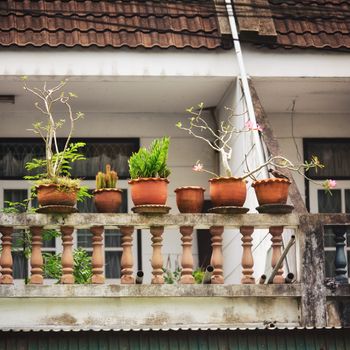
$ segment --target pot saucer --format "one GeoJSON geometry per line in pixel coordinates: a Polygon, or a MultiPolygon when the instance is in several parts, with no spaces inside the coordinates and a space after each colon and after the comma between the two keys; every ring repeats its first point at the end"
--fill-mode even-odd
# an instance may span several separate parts
{"type": "Polygon", "coordinates": [[[209,209],[208,212],[212,213],[223,214],[244,214],[248,212],[249,210],[249,208],[233,206],[223,206],[221,207],[214,207],[209,209]]]}
{"type": "Polygon", "coordinates": [[[155,205],[138,205],[130,209],[135,213],[142,214],[168,214],[171,208],[165,205],[157,205],[153,204],[155,205]]]}
{"type": "Polygon", "coordinates": [[[37,213],[56,214],[66,214],[75,213],[79,212],[77,208],[69,206],[63,205],[46,205],[48,206],[43,206],[37,209],[36,211],[37,213]]]}
{"type": "Polygon", "coordinates": [[[265,204],[263,205],[259,206],[255,209],[260,213],[275,214],[287,214],[291,213],[294,209],[294,206],[286,204],[265,204]]]}

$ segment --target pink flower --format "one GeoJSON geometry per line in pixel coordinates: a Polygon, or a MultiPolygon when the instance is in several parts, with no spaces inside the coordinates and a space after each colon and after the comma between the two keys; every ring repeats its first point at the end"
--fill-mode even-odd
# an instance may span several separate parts
{"type": "Polygon", "coordinates": [[[250,120],[249,120],[245,123],[245,127],[249,130],[257,130],[261,132],[263,131],[263,128],[258,124],[254,125],[254,123],[250,120]]]}
{"type": "Polygon", "coordinates": [[[249,120],[245,123],[245,127],[249,130],[253,130],[253,122],[250,120],[249,120]]]}
{"type": "Polygon", "coordinates": [[[328,182],[329,189],[330,188],[335,188],[336,186],[336,181],[334,180],[329,179],[328,182]]]}
{"type": "Polygon", "coordinates": [[[331,191],[330,190],[336,187],[336,182],[335,180],[327,179],[329,180],[325,180],[322,185],[325,191],[329,193],[330,195],[331,193],[331,191]]]}
{"type": "Polygon", "coordinates": [[[198,172],[204,171],[203,170],[203,164],[202,164],[198,162],[193,166],[192,170],[198,172]]]}

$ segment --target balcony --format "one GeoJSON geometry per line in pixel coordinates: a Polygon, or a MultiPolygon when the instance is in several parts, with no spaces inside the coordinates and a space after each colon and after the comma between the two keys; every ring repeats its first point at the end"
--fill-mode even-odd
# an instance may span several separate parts
{"type": "Polygon", "coordinates": [[[77,214],[65,215],[25,214],[0,214],[0,231],[2,235],[0,302],[2,313],[0,324],[1,330],[77,330],[194,329],[279,328],[349,326],[350,292],[344,248],[346,226],[350,224],[350,214],[288,214],[284,215],[254,214],[235,215],[213,214],[140,215],[136,214],[77,214]],[[42,243],[42,230],[52,227],[61,231],[63,249],[62,260],[63,274],[60,285],[45,285],[43,278],[41,247],[42,243]],[[22,286],[14,286],[12,275],[11,236],[15,229],[29,229],[32,235],[31,275],[29,284],[22,286]],[[92,270],[92,285],[74,285],[72,247],[74,229],[90,229],[93,237],[92,270]],[[214,270],[207,284],[193,284],[192,233],[194,229],[210,229],[212,244],[211,264],[214,270]],[[242,237],[242,284],[232,285],[225,284],[223,273],[223,258],[222,239],[224,230],[240,230],[242,237]],[[102,240],[104,228],[119,228],[122,235],[121,284],[106,284],[103,272],[103,261],[102,240]],[[132,252],[133,232],[140,228],[150,228],[152,244],[152,284],[136,284],[132,252]],[[163,236],[169,228],[178,229],[183,249],[181,261],[182,273],[179,283],[174,285],[164,284],[162,246],[163,236]],[[271,237],[272,253],[271,265],[276,272],[271,280],[253,279],[254,265],[252,250],[252,233],[258,229],[269,233],[271,237]],[[336,278],[325,282],[325,258],[323,232],[325,225],[334,227],[336,246],[335,263],[336,278]],[[286,277],[282,266],[278,266],[282,253],[282,236],[287,230],[292,233],[291,245],[295,241],[294,258],[296,262],[294,276],[286,277]]]}

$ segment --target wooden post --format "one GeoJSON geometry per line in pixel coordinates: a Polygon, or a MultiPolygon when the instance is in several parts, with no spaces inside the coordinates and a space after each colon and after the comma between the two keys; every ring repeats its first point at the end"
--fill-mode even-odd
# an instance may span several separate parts
{"type": "Polygon", "coordinates": [[[1,271],[2,275],[0,279],[0,284],[13,284],[13,275],[12,277],[13,269],[13,261],[11,252],[12,242],[13,227],[7,227],[1,226],[0,231],[2,235],[1,239],[2,241],[2,250],[0,259],[1,271]]]}
{"type": "Polygon", "coordinates": [[[338,283],[343,284],[348,284],[347,269],[347,262],[345,252],[345,240],[346,226],[342,225],[332,226],[333,231],[335,235],[334,239],[336,246],[336,251],[334,265],[335,263],[335,279],[338,283]]]}
{"type": "Polygon", "coordinates": [[[122,235],[121,239],[121,243],[123,250],[121,260],[121,284],[134,284],[135,280],[133,276],[133,261],[132,246],[134,226],[121,226],[120,229],[122,235]]]}
{"type": "Polygon", "coordinates": [[[89,231],[93,234],[92,241],[93,250],[92,257],[92,271],[93,275],[91,280],[92,284],[102,284],[105,282],[105,278],[103,275],[103,267],[104,263],[103,252],[102,245],[103,247],[103,236],[104,226],[92,226],[89,231]]]}
{"type": "Polygon", "coordinates": [[[152,243],[153,251],[151,263],[153,269],[152,273],[153,277],[151,283],[154,284],[163,284],[164,282],[163,271],[162,269],[163,265],[163,260],[161,251],[162,243],[162,235],[164,231],[164,227],[160,226],[154,227],[154,226],[149,228],[152,236],[152,243]]]}
{"type": "Polygon", "coordinates": [[[41,248],[42,248],[42,236],[43,228],[39,226],[34,226],[29,228],[32,236],[32,244],[31,267],[31,273],[30,284],[43,284],[43,260],[41,248]]]}
{"type": "MultiPolygon", "coordinates": [[[[271,237],[272,245],[272,257],[271,264],[273,270],[276,265],[276,264],[280,258],[282,253],[282,240],[283,226],[273,226],[269,228],[269,233],[271,234],[272,238],[271,237]]],[[[282,263],[280,270],[279,268],[273,280],[273,284],[282,284],[284,283],[283,270],[283,265],[282,263]]]]}
{"type": "Polygon", "coordinates": [[[242,235],[241,241],[242,240],[243,253],[242,256],[242,272],[243,276],[241,280],[241,284],[255,284],[255,280],[253,276],[254,269],[253,271],[254,262],[252,252],[252,235],[254,231],[254,226],[243,226],[239,228],[242,235]]]}
{"type": "Polygon", "coordinates": [[[74,282],[73,269],[74,265],[73,256],[73,252],[72,248],[73,244],[73,235],[74,227],[70,226],[61,226],[62,240],[63,249],[62,258],[62,271],[61,284],[73,284],[74,282]]]}
{"type": "Polygon", "coordinates": [[[213,274],[211,280],[211,284],[224,284],[223,269],[223,264],[222,241],[222,237],[224,230],[224,226],[211,226],[210,229],[212,245],[212,251],[211,264],[214,268],[213,274]]]}
{"type": "Polygon", "coordinates": [[[183,252],[181,261],[182,269],[181,274],[180,283],[185,284],[194,284],[195,280],[192,274],[193,272],[193,265],[192,244],[192,240],[193,226],[180,226],[180,232],[182,235],[182,239],[181,237],[182,242],[183,252]]]}

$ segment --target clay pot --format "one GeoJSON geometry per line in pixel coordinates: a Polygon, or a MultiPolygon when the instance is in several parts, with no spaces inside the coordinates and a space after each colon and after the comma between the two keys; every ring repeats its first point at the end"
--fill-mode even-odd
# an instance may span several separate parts
{"type": "Polygon", "coordinates": [[[219,177],[217,178],[213,178],[209,180],[210,184],[210,195],[212,203],[214,207],[231,206],[242,207],[246,199],[247,190],[246,187],[246,182],[240,178],[232,177],[219,177]]]}
{"type": "Polygon", "coordinates": [[[107,189],[100,189],[96,190],[93,192],[94,196],[94,201],[96,208],[99,213],[115,213],[119,212],[119,209],[122,202],[122,189],[109,188],[107,189]]]}
{"type": "Polygon", "coordinates": [[[176,197],[176,202],[180,213],[201,213],[203,208],[204,200],[204,193],[205,189],[201,187],[195,186],[188,186],[186,187],[180,187],[175,189],[176,197]]]}
{"type": "Polygon", "coordinates": [[[130,180],[129,183],[131,186],[131,194],[132,200],[135,206],[142,205],[165,205],[167,200],[167,188],[169,181],[165,178],[139,178],[130,180]]]}
{"type": "Polygon", "coordinates": [[[50,184],[48,185],[40,185],[36,187],[37,193],[38,202],[40,206],[59,205],[71,206],[74,207],[77,201],[77,196],[78,188],[71,189],[73,188],[68,188],[54,184],[50,184]]]}
{"type": "Polygon", "coordinates": [[[282,178],[270,178],[267,179],[256,181],[252,184],[253,189],[254,188],[259,205],[270,204],[286,204],[288,196],[289,185],[292,183],[288,179],[282,178]]]}

